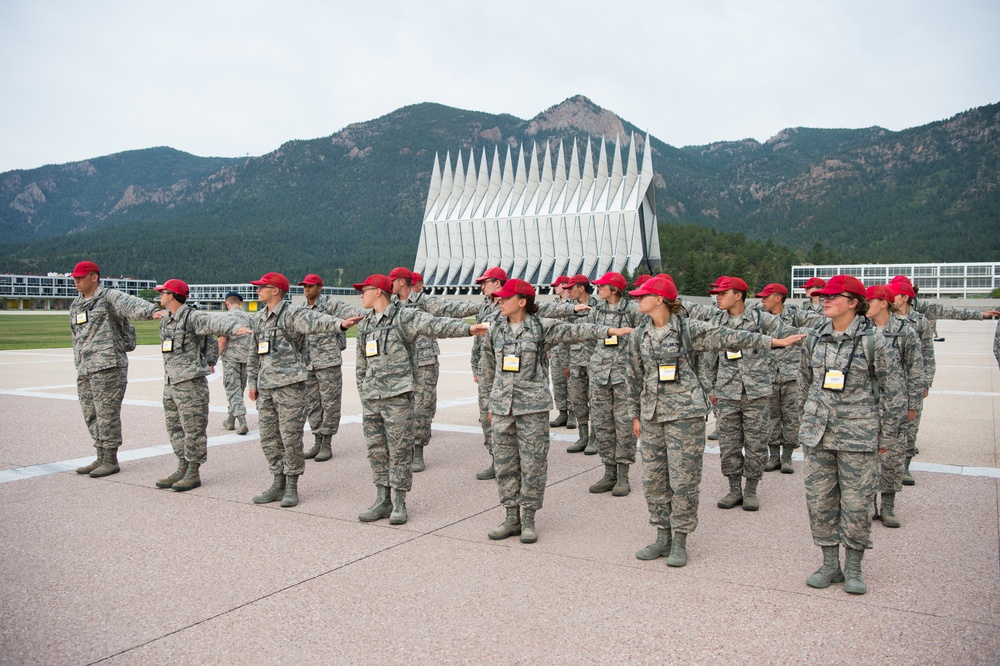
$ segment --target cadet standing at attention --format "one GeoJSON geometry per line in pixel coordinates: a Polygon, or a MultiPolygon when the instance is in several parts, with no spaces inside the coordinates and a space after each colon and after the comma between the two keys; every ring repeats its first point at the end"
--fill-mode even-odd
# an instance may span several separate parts
{"type": "MultiPolygon", "coordinates": [[[[590,380],[591,424],[598,449],[605,469],[603,477],[588,488],[591,493],[611,492],[613,496],[625,496],[630,493],[629,468],[635,463],[636,439],[628,412],[629,400],[627,337],[612,336],[593,344],[588,371],[590,380]]],[[[588,323],[618,328],[624,327],[635,328],[641,317],[635,304],[624,298],[627,282],[621,273],[609,272],[594,282],[601,303],[589,312],[588,323]]]]}
{"type": "MultiPolygon", "coordinates": [[[[588,371],[590,357],[593,350],[593,346],[580,341],[569,346],[567,367],[563,374],[567,379],[567,386],[570,404],[576,419],[579,430],[579,440],[567,448],[568,453],[584,452],[587,456],[597,454],[597,442],[590,428],[590,383],[588,371]]],[[[569,278],[565,284],[571,302],[587,306],[587,310],[597,306],[599,301],[592,295],[593,288],[587,275],[578,274],[569,278]]],[[[575,315],[576,321],[585,322],[589,316],[585,310],[575,315]]]]}
{"type": "Polygon", "coordinates": [[[711,387],[703,383],[697,365],[706,358],[702,352],[717,352],[724,349],[765,349],[793,344],[806,336],[797,335],[781,340],[679,316],[682,309],[675,284],[669,275],[663,274],[650,279],[629,294],[638,299],[639,312],[647,316],[630,337],[628,343],[629,365],[628,374],[631,391],[629,410],[635,436],[643,438],[643,486],[652,525],[657,527],[657,540],[635,554],[638,559],[651,560],[667,556],[667,566],[682,567],[687,563],[686,538],[697,527],[697,512],[705,446],[705,425],[709,405],[707,394],[711,387]]]}
{"type": "MultiPolygon", "coordinates": [[[[577,424],[569,402],[567,379],[564,373],[568,368],[568,347],[559,345],[550,351],[550,361],[552,388],[555,409],[559,412],[558,416],[550,422],[550,427],[565,427],[569,429],[575,429],[577,424]]],[[[549,286],[553,288],[557,303],[562,303],[570,298],[565,288],[565,284],[568,279],[566,275],[561,275],[549,286]]]]}
{"type": "Polygon", "coordinates": [[[534,543],[537,539],[534,519],[536,511],[541,508],[546,483],[549,442],[549,412],[552,408],[547,357],[552,347],[559,344],[598,340],[630,333],[632,328],[615,328],[586,324],[569,324],[537,316],[534,287],[522,280],[512,279],[494,296],[500,300],[501,318],[484,339],[480,380],[491,386],[490,405],[493,433],[493,450],[500,501],[506,510],[506,520],[488,534],[490,539],[501,540],[518,534],[522,543],[534,543]]]}
{"type": "Polygon", "coordinates": [[[820,292],[824,299],[824,311],[829,321],[811,335],[801,358],[799,384],[801,407],[800,443],[805,447],[806,500],[814,543],[823,550],[823,566],[807,579],[808,586],[825,589],[832,583],[845,582],[845,592],[863,595],[867,590],[860,565],[865,550],[871,548],[871,501],[878,488],[878,448],[900,434],[906,401],[898,357],[864,316],[867,310],[866,289],[859,279],[841,274],[831,278],[820,292]],[[839,550],[842,544],[846,550],[845,567],[841,568],[839,550]]]}
{"type": "MultiPolygon", "coordinates": [[[[219,357],[223,364],[223,379],[228,401],[228,415],[222,426],[227,430],[235,430],[237,421],[239,425],[238,434],[247,435],[249,430],[246,418],[246,409],[244,401],[244,393],[247,383],[247,365],[252,349],[252,336],[220,335],[218,339],[219,357]]],[[[251,315],[242,309],[243,299],[236,291],[226,294],[225,303],[233,330],[243,327],[250,328],[252,320],[251,315]]]]}
{"type": "Polygon", "coordinates": [[[467,325],[464,321],[434,317],[413,307],[407,307],[392,298],[394,285],[388,276],[375,274],[353,287],[361,292],[363,306],[369,311],[359,324],[357,335],[357,352],[356,379],[363,410],[363,429],[377,493],[375,503],[359,515],[359,521],[368,522],[389,518],[389,524],[404,524],[408,520],[405,499],[412,486],[414,443],[411,430],[414,423],[414,395],[416,384],[413,368],[417,359],[417,345],[420,338],[463,337],[469,335],[480,335],[488,329],[486,324],[467,325]],[[390,487],[394,492],[390,498],[390,487]]]}
{"type": "MultiPolygon", "coordinates": [[[[342,331],[311,334],[306,337],[308,353],[308,376],[306,382],[306,400],[309,424],[315,438],[314,446],[304,454],[304,459],[314,459],[318,462],[328,461],[332,456],[332,438],[339,430],[343,384],[342,369],[342,352],[347,347],[346,334],[342,331]]],[[[303,287],[308,309],[343,319],[364,316],[364,311],[322,294],[323,281],[318,274],[308,274],[299,285],[303,287]]]]}
{"type": "Polygon", "coordinates": [[[154,318],[159,320],[161,345],[164,366],[163,403],[166,428],[178,465],[174,473],[154,483],[159,488],[171,488],[176,491],[187,491],[201,486],[200,467],[207,461],[207,430],[209,410],[209,388],[206,376],[212,373],[218,360],[218,344],[215,335],[231,335],[238,328],[230,317],[207,315],[185,305],[189,292],[188,284],[178,279],[171,279],[154,288],[160,293],[160,304],[163,309],[154,313],[154,318]]]}
{"type": "Polygon", "coordinates": [[[302,438],[306,416],[306,380],[308,376],[306,338],[307,334],[346,330],[359,321],[360,317],[343,320],[285,302],[290,283],[283,274],[269,272],[251,283],[258,287],[258,300],[267,306],[253,318],[252,328],[254,351],[248,365],[249,398],[257,402],[261,446],[274,479],[271,486],[253,499],[254,503],[261,504],[279,501],[282,507],[292,507],[298,504],[297,481],[305,469],[302,438]]]}
{"type": "Polygon", "coordinates": [[[121,407],[127,385],[128,363],[126,352],[135,349],[135,332],[127,319],[151,320],[157,308],[152,303],[100,285],[100,269],[95,262],[81,261],[74,268],[72,275],[79,296],[71,303],[70,316],[74,360],[77,371],[77,392],[86,425],[93,440],[96,453],[96,461],[75,470],[79,474],[88,474],[92,479],[120,472],[117,453],[122,443],[121,407]]]}
{"type": "MultiPolygon", "coordinates": [[[[480,480],[489,480],[495,478],[491,441],[492,435],[489,413],[489,395],[491,387],[480,381],[480,367],[482,347],[482,336],[473,339],[473,347],[471,357],[471,366],[478,393],[479,419],[484,435],[484,443],[490,458],[490,467],[477,473],[476,478],[480,480]]],[[[476,317],[476,323],[495,324],[500,315],[499,305],[494,295],[507,280],[507,273],[500,267],[495,267],[486,270],[476,281],[484,298],[476,317]]]]}

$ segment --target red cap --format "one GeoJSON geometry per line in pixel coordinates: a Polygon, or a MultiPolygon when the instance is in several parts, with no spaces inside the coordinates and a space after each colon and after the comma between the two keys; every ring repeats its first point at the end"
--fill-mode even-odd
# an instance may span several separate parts
{"type": "Polygon", "coordinates": [[[616,272],[608,272],[600,278],[594,281],[593,284],[598,286],[603,285],[607,285],[616,287],[624,292],[627,288],[627,282],[624,277],[624,276],[616,272]]]}
{"type": "Polygon", "coordinates": [[[817,293],[825,295],[832,295],[846,292],[865,299],[867,290],[861,280],[855,277],[847,275],[837,275],[832,277],[827,282],[824,288],[820,289],[817,293]]]}
{"type": "Polygon", "coordinates": [[[568,287],[578,285],[586,285],[591,283],[589,279],[586,275],[578,274],[567,278],[566,285],[568,287]]]}
{"type": "Polygon", "coordinates": [[[304,278],[299,284],[299,286],[305,286],[314,285],[323,286],[323,282],[321,277],[316,274],[307,274],[304,278]]]}
{"type": "Polygon", "coordinates": [[[803,287],[804,289],[808,289],[813,287],[817,287],[821,288],[825,286],[827,282],[823,279],[818,277],[810,277],[805,283],[803,287]]]}
{"type": "Polygon", "coordinates": [[[168,291],[186,298],[189,294],[189,287],[185,282],[179,279],[169,279],[164,284],[155,286],[154,289],[159,292],[168,291]]]}
{"type": "Polygon", "coordinates": [[[503,287],[492,295],[497,298],[506,298],[517,295],[524,296],[535,296],[536,292],[533,286],[527,282],[519,279],[514,279],[506,282],[503,287]]]}
{"type": "Polygon", "coordinates": [[[717,287],[722,281],[730,279],[729,278],[729,276],[722,275],[724,276],[720,276],[710,285],[710,289],[713,288],[717,287]]]}
{"type": "Polygon", "coordinates": [[[715,285],[709,291],[710,294],[719,294],[731,289],[735,291],[741,291],[745,292],[749,291],[747,283],[743,280],[737,277],[722,276],[717,280],[715,285]]]}
{"type": "Polygon", "coordinates": [[[876,299],[886,301],[893,301],[895,297],[895,293],[893,289],[886,285],[874,285],[867,288],[866,295],[867,300],[876,299]]]}
{"type": "Polygon", "coordinates": [[[100,273],[100,270],[96,263],[89,261],[80,261],[75,267],[71,274],[74,277],[84,277],[90,273],[100,273]]]}
{"type": "Polygon", "coordinates": [[[676,286],[670,276],[665,274],[662,274],[646,280],[636,289],[628,293],[635,297],[650,294],[657,295],[669,300],[676,300],[678,293],[676,286]]]}
{"type": "Polygon", "coordinates": [[[411,278],[411,282],[414,283],[421,283],[423,282],[423,278],[421,274],[416,272],[412,272],[411,278]]]}
{"type": "Polygon", "coordinates": [[[912,282],[908,276],[902,275],[897,275],[891,279],[890,284],[904,283],[908,285],[912,286],[912,282]]]}
{"type": "Polygon", "coordinates": [[[387,293],[392,293],[392,288],[391,279],[383,274],[373,274],[367,278],[364,282],[354,284],[353,287],[360,292],[365,286],[373,286],[386,292],[387,293]]]}
{"type": "Polygon", "coordinates": [[[912,299],[916,299],[916,294],[912,286],[908,281],[901,280],[891,282],[888,286],[894,293],[894,295],[905,295],[912,299]]]}
{"type": "Polygon", "coordinates": [[[289,289],[289,281],[284,275],[274,272],[268,272],[262,276],[259,280],[251,281],[251,284],[259,286],[273,286],[287,293],[289,289]]]}
{"type": "Polygon", "coordinates": [[[556,279],[550,286],[554,288],[559,286],[568,282],[569,280],[568,276],[560,275],[556,279]]]}
{"type": "Polygon", "coordinates": [[[639,287],[653,276],[646,274],[642,274],[637,276],[634,283],[633,287],[639,287]]]}
{"type": "Polygon", "coordinates": [[[412,283],[413,274],[410,270],[404,267],[396,267],[391,270],[388,277],[391,281],[400,278],[410,279],[412,283]]]}
{"type": "Polygon", "coordinates": [[[757,293],[756,296],[762,298],[776,293],[788,296],[788,290],[784,285],[776,283],[770,283],[763,288],[761,292],[757,293]]]}
{"type": "MultiPolygon", "coordinates": [[[[486,270],[480,277],[475,280],[476,284],[480,284],[489,279],[495,279],[505,283],[508,279],[508,277],[505,271],[499,267],[494,267],[486,270]]],[[[557,281],[553,286],[558,283],[558,279],[557,281]]]]}

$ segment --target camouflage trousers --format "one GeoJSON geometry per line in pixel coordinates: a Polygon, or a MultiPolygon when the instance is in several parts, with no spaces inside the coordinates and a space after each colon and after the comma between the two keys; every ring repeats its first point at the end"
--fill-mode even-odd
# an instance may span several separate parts
{"type": "Polygon", "coordinates": [[[591,428],[597,441],[599,453],[604,464],[608,465],[623,464],[634,464],[636,457],[636,438],[632,430],[633,423],[629,413],[629,388],[627,383],[601,385],[591,381],[590,388],[591,403],[595,408],[591,414],[591,428]]]}
{"type": "Polygon", "coordinates": [[[246,409],[244,399],[244,393],[247,383],[247,363],[223,359],[223,382],[227,397],[229,415],[233,417],[246,416],[246,409]]]}
{"type": "Polygon", "coordinates": [[[209,386],[205,376],[173,384],[164,383],[162,402],[165,416],[166,428],[173,450],[178,459],[193,463],[204,464],[207,459],[207,431],[209,408],[209,386]]]}
{"type": "Polygon", "coordinates": [[[484,436],[484,443],[488,451],[492,454],[492,448],[491,444],[492,436],[492,425],[489,416],[491,386],[487,386],[481,382],[477,384],[479,413],[479,419],[484,436]]]}
{"type": "Polygon", "coordinates": [[[547,477],[547,459],[549,448],[549,412],[545,411],[521,415],[493,416],[493,438],[492,443],[496,476],[501,504],[505,507],[522,507],[538,511],[542,506],[547,477]]]}
{"type": "Polygon", "coordinates": [[[760,479],[763,475],[763,468],[767,460],[770,422],[769,397],[750,399],[744,394],[740,400],[718,399],[719,415],[718,427],[722,474],[728,476],[741,475],[749,479],[760,479]]]}
{"type": "Polygon", "coordinates": [[[769,434],[768,441],[770,446],[785,446],[793,449],[799,447],[798,435],[799,427],[799,412],[797,382],[793,380],[773,384],[773,392],[769,400],[769,434]]]}
{"type": "Polygon", "coordinates": [[[389,486],[397,490],[409,491],[412,486],[412,475],[411,466],[413,455],[413,445],[412,430],[414,418],[414,396],[412,391],[403,394],[382,399],[362,400],[363,430],[367,446],[367,456],[372,469],[374,483],[378,486],[389,486]]]}
{"type": "Polygon", "coordinates": [[[122,443],[121,408],[127,385],[127,367],[115,367],[85,375],[79,375],[77,381],[78,396],[85,422],[95,447],[117,449],[122,443]]]}
{"type": "Polygon", "coordinates": [[[416,366],[414,370],[414,389],[413,394],[414,412],[412,436],[414,445],[423,447],[427,445],[431,438],[431,428],[433,419],[436,413],[437,403],[437,387],[440,371],[440,364],[435,356],[434,363],[430,365],[416,366]]]}
{"type": "Polygon", "coordinates": [[[871,508],[878,481],[878,454],[874,452],[841,451],[806,446],[805,475],[806,499],[813,539],[817,546],[829,546],[843,544],[848,548],[856,550],[870,549],[872,545],[870,537],[871,525],[871,508]]]}
{"type": "Polygon", "coordinates": [[[308,413],[308,422],[313,433],[335,436],[338,432],[341,415],[341,402],[343,386],[341,365],[325,368],[311,370],[306,381],[306,401],[308,413]]]}
{"type": "Polygon", "coordinates": [[[562,349],[558,348],[551,351],[550,363],[550,367],[552,386],[552,391],[555,409],[561,411],[565,411],[569,409],[569,399],[567,381],[563,371],[566,369],[566,351],[562,349]]]}
{"type": "Polygon", "coordinates": [[[641,422],[643,469],[643,488],[650,516],[650,523],[660,528],[670,528],[677,532],[690,533],[696,529],[698,520],[699,490],[701,480],[705,447],[705,420],[700,417],[664,422],[641,422]]]}
{"type": "Polygon", "coordinates": [[[916,445],[916,441],[922,414],[923,400],[921,400],[916,410],[916,418],[912,421],[905,422],[906,434],[905,456],[914,457],[918,452],[916,445]]]}
{"type": "Polygon", "coordinates": [[[573,365],[570,369],[570,376],[567,380],[567,386],[569,397],[569,403],[579,424],[588,424],[590,419],[590,396],[589,392],[590,386],[588,367],[573,365]]]}
{"type": "Polygon", "coordinates": [[[902,489],[906,443],[905,436],[901,435],[893,438],[879,440],[878,460],[879,466],[879,491],[883,493],[899,493],[902,489]],[[887,448],[882,448],[883,444],[888,444],[887,448]]]}
{"type": "Polygon", "coordinates": [[[303,455],[303,433],[306,415],[305,402],[305,382],[301,381],[285,386],[268,389],[259,389],[257,402],[259,431],[262,448],[272,474],[293,476],[303,474],[305,467],[303,455]]]}

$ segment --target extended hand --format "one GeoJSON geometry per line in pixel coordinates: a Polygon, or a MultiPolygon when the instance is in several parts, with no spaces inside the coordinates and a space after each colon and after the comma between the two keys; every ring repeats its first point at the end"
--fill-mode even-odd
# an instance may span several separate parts
{"type": "Polygon", "coordinates": [[[236,331],[237,335],[245,335],[253,333],[253,330],[249,328],[245,327],[241,327],[236,331]]]}
{"type": "Polygon", "coordinates": [[[479,323],[470,326],[469,333],[474,336],[484,335],[489,329],[489,325],[486,323],[479,323]]]}
{"type": "Polygon", "coordinates": [[[156,311],[152,314],[152,318],[155,320],[161,319],[169,314],[167,310],[160,309],[156,311]]]}
{"type": "Polygon", "coordinates": [[[623,336],[632,333],[635,329],[628,327],[623,327],[619,328],[609,328],[609,332],[610,336],[623,336]]]}
{"type": "Polygon", "coordinates": [[[799,342],[808,336],[805,334],[796,334],[794,335],[779,339],[772,339],[771,348],[783,348],[799,342]]]}
{"type": "Polygon", "coordinates": [[[341,326],[342,331],[346,331],[359,323],[365,316],[354,316],[356,317],[351,317],[344,320],[341,326]]]}

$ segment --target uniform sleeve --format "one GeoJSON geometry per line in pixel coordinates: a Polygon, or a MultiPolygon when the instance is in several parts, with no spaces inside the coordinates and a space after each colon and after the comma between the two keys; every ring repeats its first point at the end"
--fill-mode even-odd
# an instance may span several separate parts
{"type": "Polygon", "coordinates": [[[323,298],[317,301],[317,310],[325,314],[345,319],[356,316],[364,316],[368,311],[350,305],[342,301],[330,298],[323,298]]]}
{"type": "Polygon", "coordinates": [[[813,380],[813,370],[811,364],[811,353],[807,343],[816,339],[813,335],[803,341],[804,348],[801,354],[796,388],[797,390],[799,414],[801,414],[809,394],[813,380]]]}
{"type": "Polygon", "coordinates": [[[906,379],[907,409],[917,410],[923,397],[925,375],[920,340],[913,328],[904,324],[903,331],[903,352],[901,360],[906,379]]]}
{"type": "Polygon", "coordinates": [[[935,320],[941,319],[958,320],[983,320],[983,313],[979,311],[968,308],[947,305],[939,303],[925,303],[918,301],[913,308],[925,315],[928,319],[935,320]]]}
{"type": "Polygon", "coordinates": [[[202,353],[208,366],[213,367],[217,364],[219,357],[219,352],[217,338],[213,335],[207,335],[203,337],[203,346],[202,353]]]}
{"type": "Polygon", "coordinates": [[[248,389],[257,389],[258,383],[258,376],[260,368],[260,355],[256,352],[258,348],[258,335],[256,326],[251,327],[255,330],[252,334],[252,345],[251,352],[247,361],[248,389]]]}
{"type": "Polygon", "coordinates": [[[408,340],[415,340],[419,335],[433,338],[454,338],[470,336],[470,326],[463,321],[458,319],[436,317],[414,308],[400,309],[399,320],[400,330],[408,340]]]}
{"type": "Polygon", "coordinates": [[[367,372],[368,359],[365,354],[365,345],[361,342],[366,331],[361,327],[366,324],[367,320],[363,320],[358,326],[356,342],[356,385],[360,394],[363,382],[367,372]]]}
{"type": "Polygon", "coordinates": [[[462,318],[477,315],[480,304],[472,301],[458,301],[448,300],[425,296],[421,301],[424,306],[424,311],[435,317],[462,318]]]}
{"type": "Polygon", "coordinates": [[[906,410],[906,396],[902,383],[902,371],[898,354],[891,353],[884,337],[876,334],[874,344],[875,360],[874,358],[875,378],[879,387],[879,418],[881,430],[878,436],[891,438],[898,437],[902,431],[906,410]]]}
{"type": "Polygon", "coordinates": [[[494,383],[495,375],[495,354],[490,332],[482,337],[480,364],[477,370],[480,385],[488,387],[491,391],[494,383]]]}
{"type": "Polygon", "coordinates": [[[546,318],[565,319],[575,315],[575,308],[578,303],[575,301],[561,301],[557,302],[538,304],[537,316],[546,318]]]}
{"type": "Polygon", "coordinates": [[[925,388],[929,389],[933,382],[936,371],[936,362],[933,343],[933,332],[929,322],[925,321],[925,325],[919,335],[924,368],[924,382],[925,388]]]}
{"type": "Polygon", "coordinates": [[[240,327],[238,322],[233,318],[228,315],[213,315],[196,311],[192,311],[188,316],[188,324],[192,331],[199,335],[206,336],[216,336],[228,338],[237,335],[236,330],[240,327]]]}
{"type": "Polygon", "coordinates": [[[556,345],[568,343],[581,343],[600,340],[608,336],[609,326],[590,324],[571,324],[556,320],[542,318],[541,322],[543,327],[544,346],[542,351],[546,352],[556,345]]]}
{"type": "Polygon", "coordinates": [[[690,301],[682,300],[681,303],[682,307],[686,310],[688,318],[700,321],[709,321],[716,310],[714,307],[695,303],[690,301]]]}
{"type": "Polygon", "coordinates": [[[290,330],[301,335],[307,335],[312,333],[335,332],[342,332],[343,320],[311,309],[300,308],[294,312],[287,313],[285,317],[286,324],[290,330]]]}
{"type": "Polygon", "coordinates": [[[153,315],[159,308],[150,302],[114,289],[108,289],[105,293],[105,297],[116,315],[121,319],[140,320],[153,320],[153,315]]]}
{"type": "Polygon", "coordinates": [[[732,329],[708,322],[703,322],[696,320],[688,320],[685,324],[688,328],[693,350],[701,352],[719,352],[727,350],[753,349],[767,350],[771,348],[772,337],[752,332],[732,329]]]}
{"type": "Polygon", "coordinates": [[[633,420],[641,417],[641,394],[644,378],[644,369],[640,346],[642,334],[638,331],[630,336],[628,343],[628,365],[626,369],[628,386],[628,398],[629,415],[633,420]]]}

